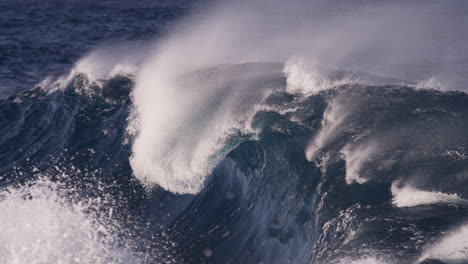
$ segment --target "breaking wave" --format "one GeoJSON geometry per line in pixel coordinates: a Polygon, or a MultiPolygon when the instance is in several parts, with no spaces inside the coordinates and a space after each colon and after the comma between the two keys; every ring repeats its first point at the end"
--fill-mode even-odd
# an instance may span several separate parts
{"type": "Polygon", "coordinates": [[[69,74],[50,77],[35,88],[0,101],[0,240],[0,261],[7,263],[316,263],[466,263],[465,227],[468,217],[468,153],[468,96],[433,71],[405,75],[409,61],[418,70],[429,59],[436,61],[442,52],[424,44],[445,32],[435,27],[415,35],[438,10],[389,5],[337,12],[313,5],[308,9],[283,3],[285,13],[275,13],[275,21],[289,21],[277,25],[271,21],[272,8],[245,8],[242,4],[221,4],[207,14],[188,19],[156,45],[145,43],[137,48],[125,47],[99,48],[78,62],[69,74]]]}

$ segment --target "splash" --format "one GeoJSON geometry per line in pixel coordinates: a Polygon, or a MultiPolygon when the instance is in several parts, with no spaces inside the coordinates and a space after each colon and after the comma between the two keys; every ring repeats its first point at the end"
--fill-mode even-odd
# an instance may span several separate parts
{"type": "Polygon", "coordinates": [[[419,82],[414,85],[415,89],[430,89],[442,91],[446,91],[450,89],[446,88],[450,86],[438,80],[434,77],[432,77],[427,79],[426,79],[419,82]]]}
{"type": "Polygon", "coordinates": [[[69,203],[60,194],[60,186],[44,179],[23,186],[2,191],[0,195],[0,230],[0,263],[29,263],[33,264],[46,263],[97,263],[101,264],[110,263],[139,263],[129,251],[116,247],[112,231],[117,227],[105,223],[91,212],[94,201],[69,203]]]}
{"type": "Polygon", "coordinates": [[[286,90],[290,93],[300,93],[306,96],[314,95],[322,91],[328,90],[343,85],[347,84],[347,85],[360,82],[358,78],[353,78],[353,76],[349,75],[340,76],[340,78],[332,78],[333,71],[326,72],[325,70],[314,67],[307,66],[303,58],[291,57],[285,64],[283,71],[286,77],[286,90]]]}

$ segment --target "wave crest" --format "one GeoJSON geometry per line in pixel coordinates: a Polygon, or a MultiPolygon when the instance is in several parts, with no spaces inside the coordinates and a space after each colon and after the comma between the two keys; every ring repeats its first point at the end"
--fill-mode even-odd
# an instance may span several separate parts
{"type": "Polygon", "coordinates": [[[394,182],[392,185],[391,190],[393,197],[392,201],[395,206],[400,207],[412,207],[416,206],[442,203],[449,204],[467,204],[468,201],[460,197],[456,194],[449,194],[440,192],[432,191],[427,191],[419,190],[411,186],[407,185],[400,187],[398,182],[394,182]]]}

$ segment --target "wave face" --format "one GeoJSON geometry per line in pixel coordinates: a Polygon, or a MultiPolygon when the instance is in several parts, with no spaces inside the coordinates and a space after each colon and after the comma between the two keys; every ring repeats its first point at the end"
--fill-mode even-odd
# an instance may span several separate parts
{"type": "Polygon", "coordinates": [[[61,89],[47,90],[41,87],[1,101],[1,173],[2,189],[0,204],[3,229],[0,257],[5,263],[83,262],[88,263],[262,263],[414,263],[428,261],[466,261],[465,225],[468,220],[466,181],[467,161],[468,98],[465,93],[422,90],[403,85],[362,84],[350,81],[348,73],[328,75],[335,77],[326,88],[306,92],[287,88],[292,81],[289,66],[278,63],[244,63],[204,68],[183,76],[180,80],[190,83],[213,83],[207,89],[212,97],[188,89],[183,91],[187,96],[181,101],[159,102],[154,114],[156,127],[167,126],[172,133],[145,135],[131,129],[142,122],[130,94],[135,85],[134,75],[118,75],[97,83],[83,74],[77,74],[61,89]],[[140,158],[151,173],[138,180],[140,158]],[[146,147],[147,157],[134,153],[146,147]],[[242,90],[233,94],[228,86],[242,90]],[[199,102],[204,97],[200,104],[190,105],[187,101],[199,102]],[[251,92],[254,87],[264,87],[251,92]]]}

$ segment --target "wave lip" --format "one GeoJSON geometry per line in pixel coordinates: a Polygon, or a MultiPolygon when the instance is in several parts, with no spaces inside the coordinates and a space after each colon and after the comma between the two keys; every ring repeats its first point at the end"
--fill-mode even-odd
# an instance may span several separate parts
{"type": "Polygon", "coordinates": [[[392,184],[391,190],[393,197],[392,202],[395,206],[400,207],[411,207],[423,205],[438,204],[442,203],[445,204],[468,204],[468,200],[463,199],[456,194],[450,194],[439,192],[435,192],[419,190],[415,188],[408,185],[399,188],[397,181],[392,184]]]}
{"type": "Polygon", "coordinates": [[[138,75],[133,97],[135,117],[131,122],[130,130],[135,131],[136,136],[132,148],[133,153],[130,160],[134,175],[150,188],[155,184],[174,193],[187,194],[196,194],[203,188],[206,178],[214,167],[240,142],[254,132],[250,127],[250,121],[259,106],[271,90],[282,85],[281,64],[273,63],[246,63],[237,65],[226,64],[208,68],[204,68],[184,74],[155,75],[154,72],[163,72],[164,64],[158,67],[148,66],[138,75]]]}

